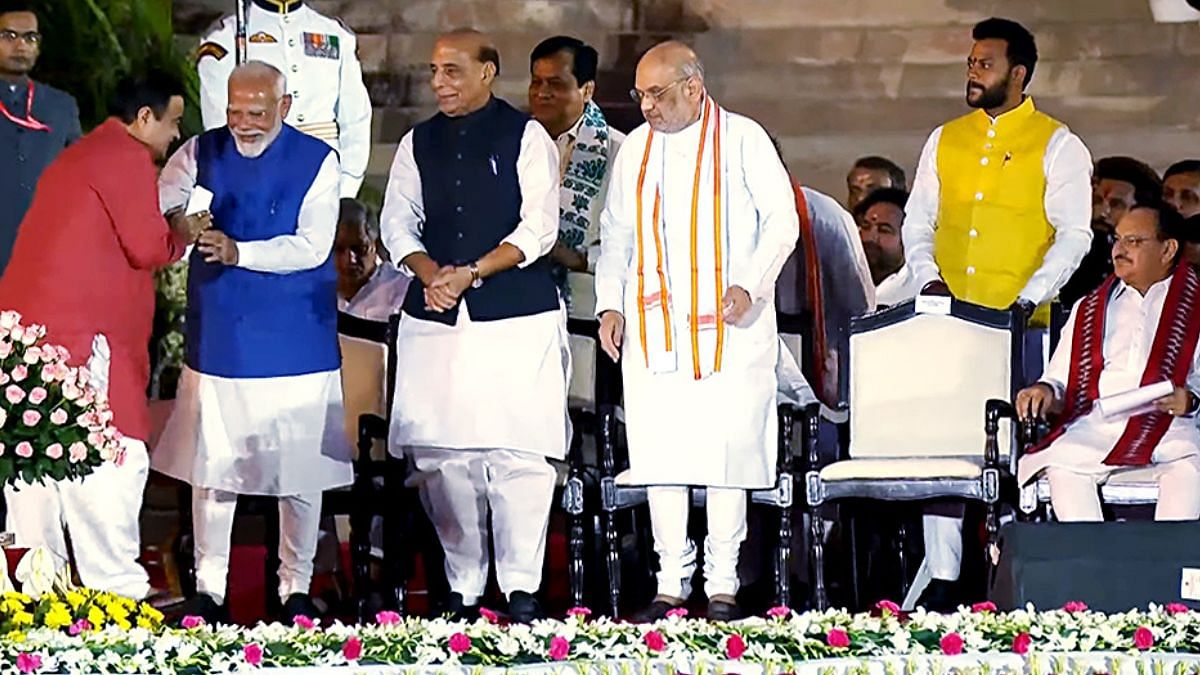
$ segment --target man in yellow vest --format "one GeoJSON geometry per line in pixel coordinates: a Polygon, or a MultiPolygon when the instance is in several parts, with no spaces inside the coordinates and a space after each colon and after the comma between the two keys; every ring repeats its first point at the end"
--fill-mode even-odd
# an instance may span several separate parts
{"type": "MultiPolygon", "coordinates": [[[[1034,313],[1034,324],[1047,325],[1048,305],[1078,266],[1091,243],[1091,158],[1085,146],[1064,124],[1037,110],[1025,91],[1038,60],[1034,38],[1026,28],[1010,20],[990,18],[973,27],[974,46],[967,61],[966,103],[975,110],[934,130],[923,149],[906,212],[903,240],[907,261],[923,293],[949,293],[962,300],[1002,310],[1017,304],[1034,313]]],[[[961,505],[950,505],[944,516],[925,515],[926,562],[933,580],[925,593],[926,606],[934,608],[951,600],[961,561],[961,505]]]]}

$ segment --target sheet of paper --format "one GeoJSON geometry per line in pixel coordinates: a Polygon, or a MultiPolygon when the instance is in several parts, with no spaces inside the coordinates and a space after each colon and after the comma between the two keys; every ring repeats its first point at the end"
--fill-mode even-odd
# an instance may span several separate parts
{"type": "Polygon", "coordinates": [[[1168,381],[1163,381],[1099,399],[1095,404],[1103,417],[1108,420],[1124,416],[1131,416],[1153,410],[1153,402],[1163,397],[1171,394],[1174,390],[1174,385],[1168,381]]]}
{"type": "Polygon", "coordinates": [[[919,314],[929,314],[948,315],[951,311],[952,298],[949,296],[925,295],[917,295],[915,303],[914,311],[919,314]]]}
{"type": "Polygon", "coordinates": [[[190,216],[205,212],[210,210],[214,194],[202,186],[196,185],[191,192],[184,214],[190,216]]]}

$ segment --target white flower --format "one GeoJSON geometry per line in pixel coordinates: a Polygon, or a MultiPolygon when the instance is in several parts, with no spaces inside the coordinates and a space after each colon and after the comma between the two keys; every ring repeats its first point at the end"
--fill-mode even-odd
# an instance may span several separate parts
{"type": "Polygon", "coordinates": [[[42,546],[38,546],[26,552],[17,565],[15,576],[22,585],[21,591],[35,599],[52,590],[56,574],[56,564],[53,556],[48,549],[42,546]]]}
{"type": "Polygon", "coordinates": [[[19,325],[21,318],[21,314],[12,310],[8,310],[0,313],[0,328],[10,331],[19,325]]]}

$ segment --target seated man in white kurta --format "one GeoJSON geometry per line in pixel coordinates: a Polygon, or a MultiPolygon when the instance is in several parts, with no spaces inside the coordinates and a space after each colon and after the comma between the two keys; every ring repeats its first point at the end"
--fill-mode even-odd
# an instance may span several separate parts
{"type": "Polygon", "coordinates": [[[546,458],[563,459],[569,435],[565,402],[570,365],[564,312],[551,273],[549,253],[558,237],[558,156],[554,145],[541,124],[490,94],[500,59],[489,38],[475,31],[457,31],[438,38],[431,58],[432,84],[441,111],[403,136],[391,168],[381,220],[384,242],[398,263],[414,276],[404,302],[397,349],[398,378],[390,440],[392,453],[407,452],[413,459],[424,500],[445,552],[445,568],[451,591],[444,610],[458,618],[473,615],[487,584],[489,564],[489,511],[499,587],[507,597],[510,618],[523,623],[543,616],[534,594],[540,587],[549,514],[557,475],[546,458]]]}
{"type": "Polygon", "coordinates": [[[701,62],[691,49],[671,41],[650,49],[638,64],[634,92],[648,123],[632,131],[618,156],[601,225],[601,253],[596,270],[601,346],[614,361],[622,355],[631,480],[647,486],[655,551],[659,555],[658,596],[637,618],[653,621],[687,600],[696,563],[696,546],[688,539],[689,485],[707,486],[708,533],[705,541],[704,572],[710,619],[736,618],[737,556],[746,532],[747,491],[775,484],[777,363],[779,343],[775,324],[774,283],[797,239],[799,224],[790,182],[766,132],[753,120],[723,110],[706,92],[701,62]]]}
{"type": "Polygon", "coordinates": [[[284,620],[318,614],[309,597],[323,490],[352,483],[350,449],[344,430],[336,321],[336,272],[330,255],[338,211],[338,165],[336,153],[325,144],[282,123],[290,103],[283,74],[265,63],[250,62],[237,67],[229,81],[228,125],[189,140],[169,161],[160,178],[160,203],[165,209],[186,204],[192,192],[202,187],[212,192],[213,229],[203,233],[189,260],[186,364],[181,376],[175,406],[152,457],[152,469],[192,484],[197,593],[183,611],[210,620],[223,619],[232,530],[238,494],[278,496],[281,528],[279,590],[284,620]]]}
{"type": "Polygon", "coordinates": [[[1200,517],[1200,433],[1193,418],[1200,404],[1200,353],[1197,349],[1200,323],[1200,273],[1180,258],[1182,218],[1169,206],[1136,206],[1118,222],[1113,253],[1114,275],[1076,304],[1042,380],[1018,394],[1016,405],[1022,419],[1058,412],[1058,422],[1045,439],[1020,461],[1018,478],[1022,486],[1044,474],[1049,480],[1052,507],[1059,521],[1101,521],[1103,517],[1097,487],[1118,469],[1151,465],[1157,470],[1159,486],[1156,520],[1194,520],[1200,517]],[[1173,392],[1153,402],[1151,409],[1105,418],[1096,400],[1165,381],[1174,384],[1173,392]]]}

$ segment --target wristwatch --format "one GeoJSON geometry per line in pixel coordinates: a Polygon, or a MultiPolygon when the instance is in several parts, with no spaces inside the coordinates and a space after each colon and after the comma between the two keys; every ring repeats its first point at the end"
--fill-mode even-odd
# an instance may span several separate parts
{"type": "Polygon", "coordinates": [[[480,288],[483,284],[483,280],[481,277],[477,262],[472,262],[467,265],[467,269],[471,274],[472,279],[471,284],[471,288],[480,288]]]}

